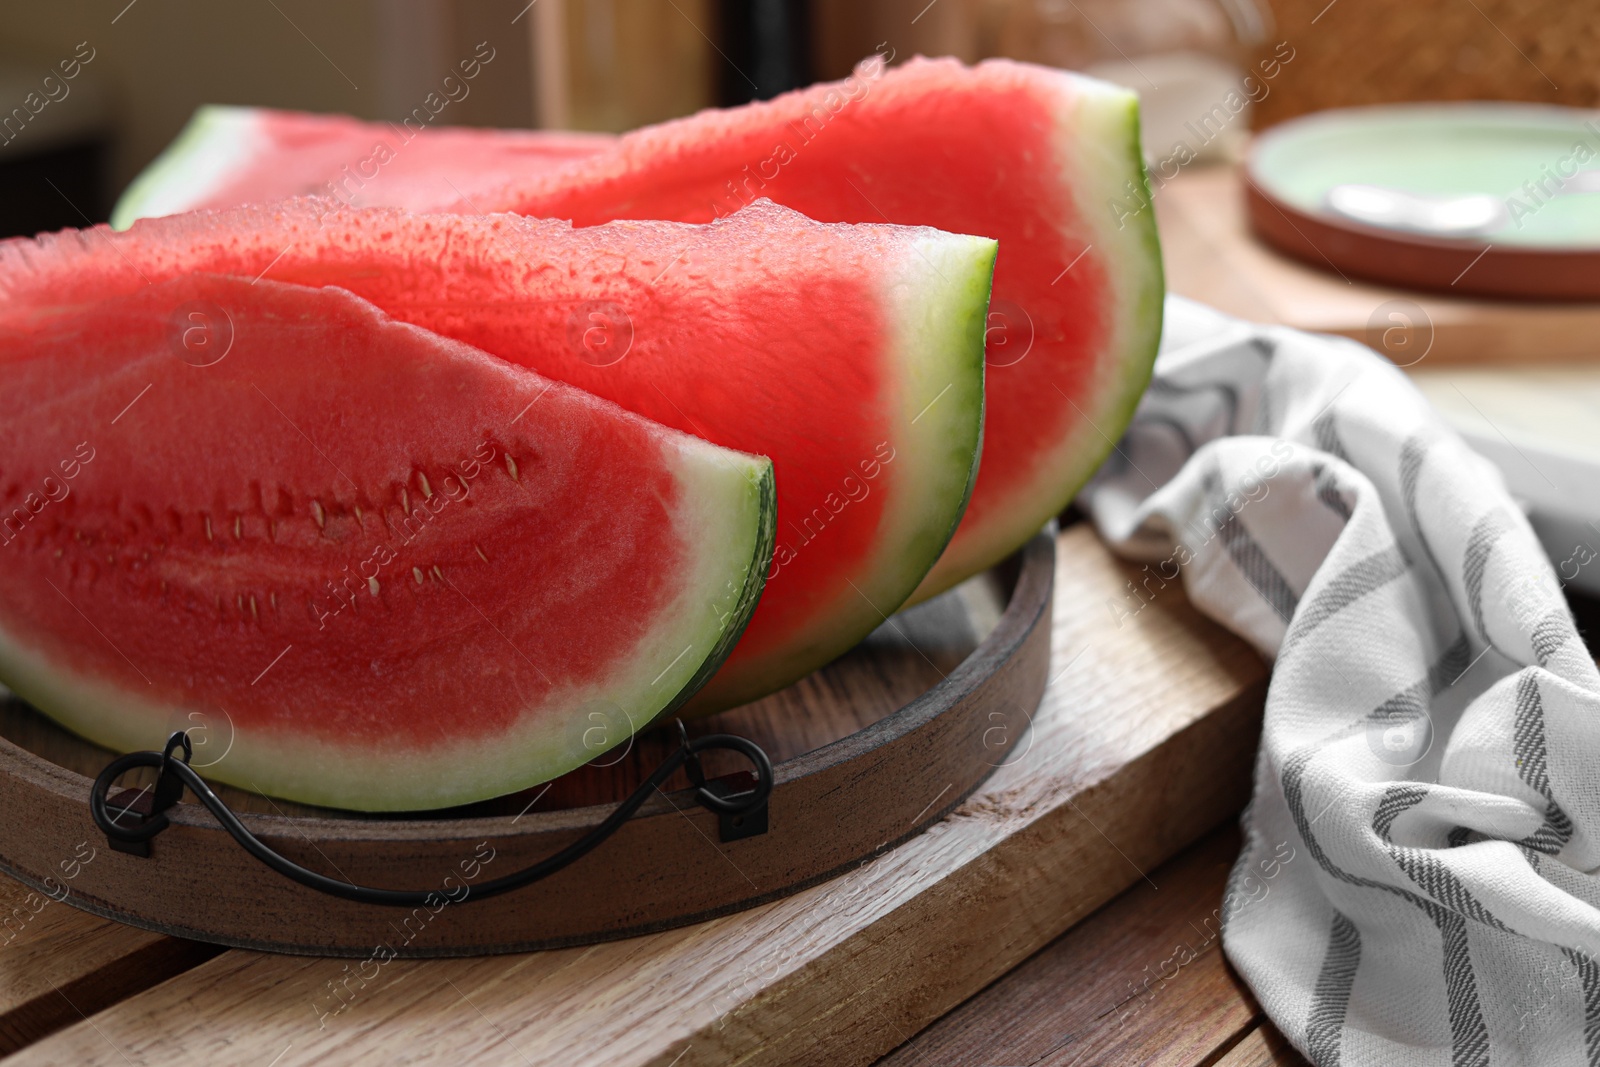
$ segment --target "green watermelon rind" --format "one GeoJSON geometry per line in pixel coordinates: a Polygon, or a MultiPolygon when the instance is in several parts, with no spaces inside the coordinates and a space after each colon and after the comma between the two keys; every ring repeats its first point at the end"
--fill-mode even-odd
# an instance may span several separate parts
{"type": "MultiPolygon", "coordinates": [[[[688,705],[686,715],[706,715],[764,697],[848,651],[901,607],[939,558],[960,524],[979,472],[985,404],[984,337],[997,245],[993,239],[919,227],[885,264],[881,291],[892,356],[886,363],[897,371],[889,427],[894,458],[883,465],[885,476],[904,479],[895,499],[921,501],[921,507],[887,509],[882,517],[876,558],[839,592],[825,628],[795,642],[784,659],[774,657],[760,676],[752,675],[739,686],[711,687],[688,705]]],[[[782,572],[782,546],[773,566],[782,572]]]]}
{"type": "Polygon", "coordinates": [[[221,105],[201,105],[172,143],[136,177],[117,202],[110,216],[110,226],[117,231],[126,230],[141,217],[167,215],[186,210],[204,198],[203,185],[213,182],[238,162],[240,153],[248,147],[242,142],[252,125],[253,109],[221,105]]]}
{"type": "MultiPolygon", "coordinates": [[[[933,386],[938,384],[940,372],[948,371],[951,393],[939,396],[931,407],[909,414],[908,427],[934,414],[938,405],[946,405],[956,416],[932,423],[911,460],[919,462],[939,448],[945,451],[944,472],[955,476],[958,499],[947,528],[929,527],[918,541],[924,551],[907,560],[906,571],[919,570],[918,583],[940,557],[961,523],[978,478],[982,454],[982,431],[986,414],[985,343],[989,302],[999,243],[991,238],[939,236],[919,241],[919,259],[938,275],[957,271],[965,259],[968,268],[948,288],[947,299],[932,308],[915,335],[901,341],[909,349],[928,353],[925,358],[911,360],[911,367],[920,373],[934,372],[933,386]],[[942,267],[933,258],[946,251],[942,267]]],[[[944,500],[952,495],[947,487],[944,500]]]]}
{"type": "Polygon", "coordinates": [[[772,465],[768,461],[754,485],[758,508],[756,551],[742,583],[735,605],[729,615],[730,621],[699,669],[661,712],[657,720],[669,717],[684,706],[711,678],[731,654],[754,614],[765,586],[765,576],[771,560],[776,540],[776,483],[772,465]]]}
{"type": "Polygon", "coordinates": [[[1031,76],[1062,96],[1060,109],[1071,125],[1057,131],[1064,186],[1072,191],[1077,217],[1088,223],[1094,246],[1112,253],[1106,276],[1121,289],[1111,302],[1121,340],[1112,347],[1116,358],[1103,360],[1100,382],[1089,394],[1074,399],[1086,417],[1042,464],[1030,490],[1014,495],[1013,524],[992,524],[985,545],[969,545],[962,558],[942,557],[907,602],[919,603],[998,563],[1031,537],[1048,518],[1065,510],[1114,449],[1149,384],[1161,334],[1165,289],[1164,267],[1141,145],[1138,94],[1099,80],[1064,72],[1039,70],[1031,76]]]}
{"type": "Polygon", "coordinates": [[[1121,220],[1131,232],[1131,240],[1114,245],[1135,262],[1119,264],[1112,274],[1125,279],[1137,279],[1137,291],[1125,299],[1127,332],[1105,404],[1092,413],[1094,420],[1085,437],[1093,441],[1061,481],[1061,511],[1067,507],[1116,447],[1151,381],[1162,330],[1165,299],[1164,264],[1153,204],[1153,192],[1143,160],[1139,103],[1137,93],[1099,82],[1106,103],[1088,111],[1090,119],[1104,124],[1111,135],[1107,140],[1115,153],[1121,172],[1106,168],[1099,173],[1121,177],[1123,184],[1101,186],[1092,191],[1099,201],[1085,206],[1087,217],[1103,219],[1102,233],[1111,230],[1117,214],[1114,202],[1127,208],[1131,194],[1125,183],[1136,182],[1141,209],[1121,220]]]}

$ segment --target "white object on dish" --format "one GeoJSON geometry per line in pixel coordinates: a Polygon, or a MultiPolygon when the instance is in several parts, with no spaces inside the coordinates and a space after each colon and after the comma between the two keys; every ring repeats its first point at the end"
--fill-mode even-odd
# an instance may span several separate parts
{"type": "Polygon", "coordinates": [[[1378,185],[1348,183],[1334,186],[1327,193],[1325,205],[1336,214],[1370,225],[1447,237],[1471,237],[1493,232],[1509,222],[1509,212],[1503,200],[1488,194],[1456,196],[1430,196],[1378,185]]]}
{"type": "MultiPolygon", "coordinates": [[[[1325,207],[1337,214],[1365,224],[1445,237],[1468,237],[1484,235],[1501,229],[1511,221],[1510,209],[1504,199],[1488,194],[1469,194],[1453,196],[1426,195],[1381,185],[1346,183],[1332,187],[1325,196],[1325,207]]],[[[1600,169],[1579,170],[1560,181],[1552,193],[1557,196],[1600,192],[1600,169]]]]}

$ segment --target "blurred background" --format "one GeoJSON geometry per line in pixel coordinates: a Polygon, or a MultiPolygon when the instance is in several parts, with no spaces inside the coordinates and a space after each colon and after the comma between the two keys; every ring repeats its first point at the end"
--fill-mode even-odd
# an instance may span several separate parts
{"type": "Polygon", "coordinates": [[[448,117],[454,124],[618,130],[844,76],[859,59],[880,49],[900,60],[920,52],[973,59],[1006,56],[1095,72],[1139,89],[1145,100],[1147,154],[1155,164],[1179,151],[1185,161],[1236,156],[1246,131],[1325,107],[1404,100],[1509,99],[1594,106],[1600,98],[1600,24],[1591,5],[1555,0],[1309,0],[535,0],[55,0],[45,3],[10,1],[0,26],[0,234],[30,233],[104,218],[117,192],[171,140],[200,103],[223,103],[337,112],[396,121],[417,106],[456,62],[485,42],[495,57],[448,117]],[[79,76],[40,95],[41,80],[65,61],[82,64],[79,76]]]}

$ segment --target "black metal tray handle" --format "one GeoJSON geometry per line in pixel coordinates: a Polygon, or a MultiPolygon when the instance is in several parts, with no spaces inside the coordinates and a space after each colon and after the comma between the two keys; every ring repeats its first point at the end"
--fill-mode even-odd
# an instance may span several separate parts
{"type": "MultiPolygon", "coordinates": [[[[179,800],[186,786],[245,850],[271,869],[313,890],[358,902],[401,907],[430,906],[440,898],[438,890],[401,890],[360,886],[308,870],[276,852],[254,835],[189,765],[193,748],[185,730],[172,733],[163,751],[133,752],[113,760],[94,781],[89,799],[92,818],[114,849],[148,857],[150,841],[170,825],[165,812],[179,800]],[[122,775],[138,767],[160,767],[155,788],[140,795],[149,798],[148,806],[108,802],[110,787],[122,775]]],[[[465,900],[493,897],[544,879],[588,854],[616,832],[674,772],[683,767],[693,784],[697,802],[720,816],[724,841],[766,832],[766,805],[774,784],[773,768],[765,752],[750,739],[721,733],[691,740],[679,720],[681,746],[599,824],[570,845],[528,867],[474,887],[465,900]],[[754,766],[755,789],[730,795],[724,778],[707,782],[700,764],[700,754],[716,748],[742,753],[754,766]]]]}

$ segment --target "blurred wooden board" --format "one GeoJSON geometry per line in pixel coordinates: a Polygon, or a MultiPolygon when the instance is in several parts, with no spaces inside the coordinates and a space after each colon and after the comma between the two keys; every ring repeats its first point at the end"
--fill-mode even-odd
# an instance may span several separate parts
{"type": "Polygon", "coordinates": [[[1351,337],[1375,348],[1401,365],[1571,363],[1600,363],[1600,304],[1524,304],[1438,296],[1393,289],[1344,278],[1332,268],[1318,270],[1281,256],[1254,239],[1246,226],[1240,173],[1234,166],[1192,166],[1160,186],[1154,198],[1170,290],[1242,318],[1351,337]]]}
{"type": "Polygon", "coordinates": [[[880,1067],[961,1067],[981,1063],[1034,1067],[1065,1067],[1072,1064],[1133,1064],[1178,1067],[1301,1065],[1305,1062],[1273,1027],[1221,953],[1219,912],[1229,872],[1239,851],[1239,832],[1231,820],[1161,867],[1008,974],[878,1062],[880,1067]]]}
{"type": "Polygon", "coordinates": [[[1306,1067],[1307,1062],[1270,1023],[1265,1021],[1248,1033],[1219,1060],[1215,1061],[1215,1067],[1306,1067]]]}
{"type": "MultiPolygon", "coordinates": [[[[59,889],[54,899],[0,875],[0,1057],[219,954],[222,949],[162,936],[92,916],[61,903],[59,889]]],[[[79,854],[92,864],[103,843],[87,842],[88,848],[79,854]]],[[[64,874],[59,885],[70,893],[70,880],[64,874]]]]}
{"type": "MultiPolygon", "coordinates": [[[[1463,433],[1482,438],[1502,434],[1518,448],[1540,453],[1562,454],[1600,466],[1600,360],[1591,366],[1431,368],[1424,364],[1414,369],[1412,379],[1425,396],[1463,433]]],[[[1596,348],[1600,351],[1600,337],[1595,337],[1596,348]]]]}
{"type": "MultiPolygon", "coordinates": [[[[13,1063],[220,1063],[536,1063],[638,1065],[868,1064],[1010,969],[1244,804],[1268,672],[1249,647],[1198,616],[1175,585],[1116,625],[1132,569],[1115,561],[1085,526],[1075,526],[1060,537],[1050,687],[1015,755],[945,821],[861,868],[789,898],[692,927],[584,948],[492,958],[373,963],[230,951],[22,1050],[13,1063]]],[[[937,804],[946,782],[908,780],[901,785],[937,804]]],[[[0,974],[13,963],[0,951],[0,974]]]]}

